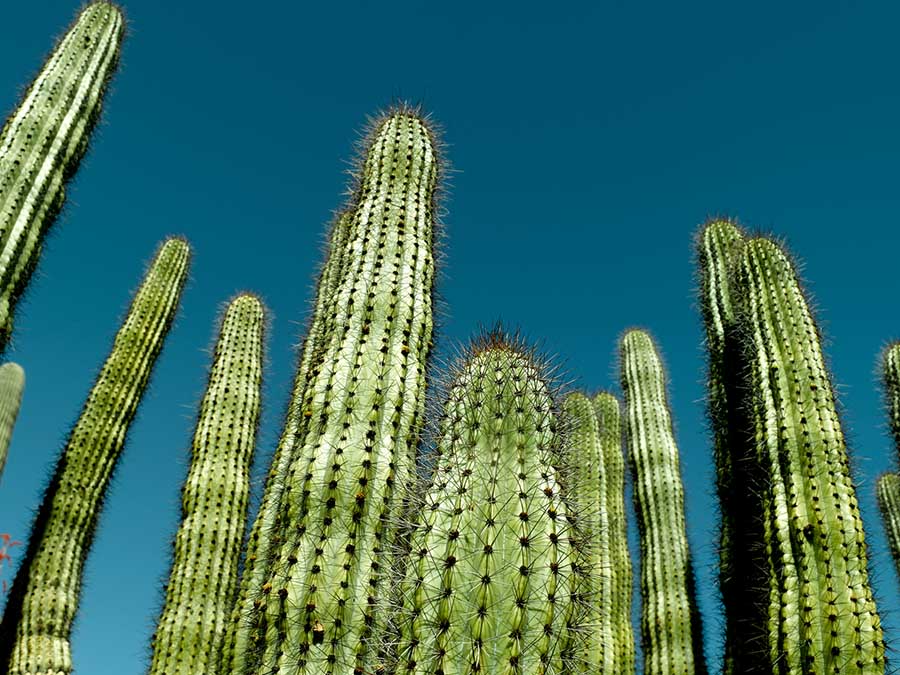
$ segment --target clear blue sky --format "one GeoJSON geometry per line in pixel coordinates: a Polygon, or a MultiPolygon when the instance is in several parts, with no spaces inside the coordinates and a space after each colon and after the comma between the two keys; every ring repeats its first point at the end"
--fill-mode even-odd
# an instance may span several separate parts
{"type": "MultiPolygon", "coordinates": [[[[578,386],[618,389],[614,360],[617,337],[626,326],[643,325],[655,335],[666,357],[687,493],[689,533],[698,568],[708,653],[718,663],[720,626],[715,587],[713,470],[704,414],[702,331],[695,295],[692,237],[707,214],[728,214],[784,237],[805,266],[843,406],[871,548],[875,582],[890,643],[898,645],[898,589],[873,501],[874,476],[895,463],[875,373],[877,354],[888,339],[900,337],[897,258],[900,247],[900,91],[896,83],[900,10],[894,3],[652,3],[413,2],[269,3],[125,0],[131,29],[101,126],[19,314],[12,357],[27,369],[27,390],[0,491],[0,529],[24,538],[42,486],[107,350],[148,257],[165,234],[184,233],[195,247],[192,280],[125,451],[91,552],[73,646],[76,671],[98,675],[142,671],[175,529],[195,409],[204,385],[215,316],[222,301],[241,288],[260,292],[274,314],[256,476],[261,476],[277,436],[327,221],[344,196],[346,163],[365,117],[399,97],[423,103],[444,128],[452,171],[448,193],[440,345],[443,351],[499,318],[520,328],[562,361],[578,386]]],[[[8,111],[77,7],[76,0],[7,3],[0,52],[0,109],[8,111]]]]}

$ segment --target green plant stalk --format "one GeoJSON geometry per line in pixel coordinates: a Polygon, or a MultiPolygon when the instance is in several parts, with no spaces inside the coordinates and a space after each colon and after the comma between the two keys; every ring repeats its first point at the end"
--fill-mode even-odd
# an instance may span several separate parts
{"type": "Polygon", "coordinates": [[[263,362],[265,309],[259,299],[249,294],[241,294],[231,301],[223,317],[205,394],[201,404],[192,446],[192,461],[182,492],[182,521],[175,539],[173,560],[166,592],[166,599],[152,643],[150,675],[212,673],[222,640],[227,617],[233,603],[237,580],[239,558],[248,507],[251,465],[259,419],[263,362]]]}
{"type": "Polygon", "coordinates": [[[574,536],[556,467],[561,459],[553,402],[542,365],[520,347],[494,334],[475,346],[457,369],[447,397],[437,447],[439,455],[432,483],[425,493],[411,539],[410,561],[399,594],[400,610],[397,672],[419,675],[447,674],[548,675],[577,672],[562,658],[575,612],[576,585],[574,536]]]}
{"type": "Polygon", "coordinates": [[[9,362],[0,366],[0,475],[1,477],[7,459],[9,446],[12,436],[14,426],[18,415],[25,382],[25,373],[21,366],[16,363],[9,362]]]}
{"type": "Polygon", "coordinates": [[[684,496],[678,456],[666,392],[664,371],[652,340],[646,332],[632,329],[623,336],[621,344],[622,385],[626,404],[626,434],[633,479],[635,503],[640,534],[642,615],[641,630],[646,675],[699,674],[706,672],[702,646],[702,632],[694,592],[693,573],[685,527],[684,496]]]}
{"type": "Polygon", "coordinates": [[[593,398],[593,404],[598,422],[600,445],[602,456],[606,513],[606,520],[608,524],[609,566],[610,588],[607,614],[611,624],[612,637],[611,664],[604,673],[626,675],[635,675],[635,645],[631,616],[633,575],[627,537],[627,520],[625,504],[625,464],[623,452],[619,401],[611,394],[602,391],[593,398]]]}
{"type": "Polygon", "coordinates": [[[175,238],[167,240],[160,248],[132,302],[124,322],[64,448],[33,525],[26,552],[13,584],[0,627],[0,671],[12,675],[65,674],[72,671],[69,637],[79,601],[82,574],[103,499],[130,425],[176,310],[188,269],[189,249],[187,242],[175,238]]]}
{"type": "Polygon", "coordinates": [[[384,526],[384,516],[392,510],[396,486],[411,478],[424,408],[426,358],[432,345],[432,319],[434,195],[439,165],[431,130],[416,112],[402,107],[376,121],[362,168],[347,239],[345,268],[328,304],[335,329],[323,337],[323,350],[304,390],[298,430],[281,495],[279,545],[272,548],[266,582],[249,592],[256,608],[250,619],[247,672],[262,673],[289,667],[297,673],[344,673],[371,670],[370,631],[377,622],[376,612],[383,574],[381,555],[390,536],[384,526]]]}
{"type": "Polygon", "coordinates": [[[900,342],[896,342],[889,345],[883,353],[883,383],[888,410],[890,430],[893,436],[898,454],[900,460],[900,342]]]}
{"type": "MultiPolygon", "coordinates": [[[[781,674],[830,673],[880,675],[885,667],[883,633],[868,578],[866,544],[846,448],[820,346],[819,335],[789,260],[778,246],[765,238],[747,240],[738,261],[736,278],[741,297],[739,321],[744,369],[731,374],[744,373],[747,380],[742,386],[748,397],[738,404],[748,410],[754,434],[755,460],[765,473],[765,482],[752,487],[760,494],[768,567],[769,588],[761,604],[767,603],[770,671],[781,674]]],[[[739,672],[755,671],[755,666],[741,666],[739,672]]],[[[757,654],[755,663],[763,662],[765,654],[757,654]]]]}
{"type": "Polygon", "coordinates": [[[37,262],[41,240],[61,209],[65,198],[65,184],[74,174],[87,148],[91,133],[99,117],[103,98],[118,61],[125,24],[121,11],[112,2],[98,1],[86,6],[51,54],[0,133],[0,352],[5,348],[12,328],[12,315],[17,299],[24,289],[37,262]]]}
{"type": "Polygon", "coordinates": [[[894,473],[887,473],[880,476],[877,481],[876,488],[877,502],[887,536],[892,557],[896,568],[900,575],[900,476],[894,473]]]}
{"type": "Polygon", "coordinates": [[[310,382],[315,380],[321,370],[323,352],[334,332],[336,316],[332,298],[340,282],[348,255],[346,246],[352,222],[352,212],[343,212],[336,218],[331,231],[325,261],[319,277],[312,314],[294,380],[290,399],[281,436],[272,458],[258,513],[251,528],[237,596],[225,634],[216,673],[242,673],[247,670],[250,658],[255,655],[255,643],[251,641],[253,630],[263,604],[258,592],[267,581],[274,553],[281,544],[283,491],[293,456],[292,452],[303,425],[304,398],[310,382]]]}

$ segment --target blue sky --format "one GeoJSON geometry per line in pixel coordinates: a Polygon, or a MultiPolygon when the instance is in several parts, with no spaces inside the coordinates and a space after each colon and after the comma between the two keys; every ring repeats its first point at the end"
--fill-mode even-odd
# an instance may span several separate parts
{"type": "MultiPolygon", "coordinates": [[[[91,551],[73,644],[76,671],[102,674],[142,669],[168,563],[195,410],[204,386],[215,317],[222,302],[240,288],[260,292],[273,314],[256,476],[261,476],[278,433],[327,222],[343,199],[349,157],[367,116],[401,97],[422,104],[444,128],[450,170],[440,294],[446,303],[438,343],[443,353],[497,318],[521,329],[561,362],[577,385],[593,390],[617,386],[615,342],[624,328],[640,324],[654,333],[666,359],[687,495],[689,533],[698,569],[709,657],[718,662],[720,626],[715,587],[713,470],[704,414],[702,328],[696,301],[692,238],[708,214],[726,214],[784,237],[799,259],[816,305],[843,408],[872,553],[874,577],[890,645],[900,640],[897,584],[874,505],[874,476],[895,463],[876,375],[877,354],[888,339],[900,337],[896,307],[900,155],[897,25],[900,9],[888,3],[681,3],[413,3],[271,3],[263,10],[247,3],[125,0],[131,28],[101,126],[17,318],[13,357],[27,369],[27,389],[0,490],[0,530],[23,538],[51,466],[105,355],[147,259],[165,234],[184,233],[195,247],[193,270],[180,312],[128,442],[91,551]]],[[[43,0],[4,7],[8,30],[0,45],[0,110],[8,111],[77,7],[74,0],[43,0]]]]}

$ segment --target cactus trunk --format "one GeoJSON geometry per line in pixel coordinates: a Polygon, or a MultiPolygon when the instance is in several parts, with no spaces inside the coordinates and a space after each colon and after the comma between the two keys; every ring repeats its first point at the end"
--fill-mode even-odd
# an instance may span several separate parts
{"type": "Polygon", "coordinates": [[[598,421],[603,469],[606,517],[608,527],[609,565],[609,604],[605,612],[609,617],[613,648],[611,655],[606,654],[608,667],[600,673],[607,675],[635,675],[635,646],[631,616],[633,575],[627,537],[627,522],[625,504],[625,464],[623,452],[619,402],[612,394],[601,392],[594,397],[593,404],[598,421]]]}
{"type": "Polygon", "coordinates": [[[642,614],[641,629],[646,675],[698,675],[706,672],[702,646],[702,632],[694,592],[694,581],[686,532],[683,489],[678,455],[666,393],[664,371],[652,340],[645,331],[631,330],[623,337],[621,347],[622,386],[625,394],[627,439],[633,478],[635,502],[640,533],[642,614]]]}
{"type": "Polygon", "coordinates": [[[187,272],[190,249],[185,241],[171,238],[160,248],[132,302],[131,307],[66,444],[33,525],[26,552],[15,579],[0,627],[0,671],[15,675],[65,674],[72,671],[69,638],[79,600],[82,574],[103,499],[130,425],[176,310],[187,272]]]}
{"type": "Polygon", "coordinates": [[[192,447],[192,461],[182,493],[182,521],[175,540],[173,559],[163,610],[152,643],[153,654],[149,670],[150,675],[212,673],[236,587],[239,557],[247,514],[251,464],[259,418],[263,357],[264,307],[254,295],[242,294],[230,303],[224,315],[210,373],[208,386],[201,405],[192,447]]]}
{"type": "Polygon", "coordinates": [[[18,414],[25,382],[25,373],[20,365],[11,362],[0,365],[0,476],[1,478],[8,454],[9,445],[12,437],[13,430],[18,414]]]}
{"type": "Polygon", "coordinates": [[[572,548],[573,532],[556,467],[561,460],[553,403],[544,371],[531,354],[495,335],[473,349],[471,357],[458,368],[446,402],[437,447],[439,455],[433,479],[418,510],[418,521],[411,536],[410,562],[400,589],[398,661],[395,673],[465,675],[477,673],[499,675],[546,675],[578,672],[562,656],[570,641],[569,626],[574,616],[576,556],[572,548]]]}
{"type": "Polygon", "coordinates": [[[246,638],[233,654],[244,673],[288,668],[297,673],[347,673],[371,669],[369,641],[382,584],[382,553],[387,542],[384,519],[395,501],[395,486],[411,477],[424,407],[426,359],[432,343],[432,319],[434,195],[437,184],[438,163],[432,133],[421,116],[403,107],[377,121],[364,160],[354,204],[338,226],[348,231],[335,233],[342,262],[334,267],[327,263],[324,276],[335,275],[322,307],[328,324],[316,337],[309,363],[301,362],[305,377],[290,456],[285,458],[273,544],[267,547],[265,561],[256,556],[253,586],[246,591],[253,611],[242,616],[246,638]]]}
{"type": "Polygon", "coordinates": [[[107,85],[117,65],[124,28],[124,19],[119,9],[110,2],[98,1],[86,6],[51,54],[19,105],[0,132],[0,353],[5,348],[12,328],[12,315],[17,299],[24,289],[37,262],[41,240],[62,207],[65,197],[65,183],[76,171],[99,115],[107,85]]]}

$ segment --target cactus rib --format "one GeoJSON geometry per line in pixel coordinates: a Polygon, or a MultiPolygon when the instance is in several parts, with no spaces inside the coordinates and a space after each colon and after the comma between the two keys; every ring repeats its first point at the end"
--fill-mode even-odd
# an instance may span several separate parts
{"type": "Polygon", "coordinates": [[[21,366],[16,363],[9,362],[0,366],[0,475],[1,477],[7,459],[9,446],[20,405],[25,383],[25,373],[21,366]]]}

